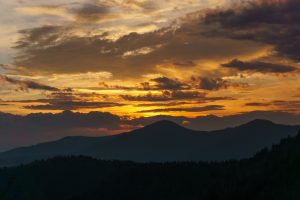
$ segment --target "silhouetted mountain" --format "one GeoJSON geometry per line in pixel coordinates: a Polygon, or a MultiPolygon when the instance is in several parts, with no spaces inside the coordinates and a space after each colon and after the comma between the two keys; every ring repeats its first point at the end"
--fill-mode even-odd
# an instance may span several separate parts
{"type": "Polygon", "coordinates": [[[128,160],[142,162],[146,162],[153,161],[157,162],[174,161],[218,161],[244,158],[252,156],[257,151],[263,148],[279,142],[283,138],[290,136],[295,136],[300,126],[292,126],[280,125],[264,120],[255,120],[241,126],[217,131],[207,132],[195,131],[187,129],[169,121],[160,121],[139,129],[126,133],[118,135],[95,138],[83,137],[70,137],[57,141],[40,144],[33,146],[20,148],[0,154],[0,166],[7,166],[30,162],[34,160],[43,159],[56,156],[71,155],[83,155],[108,160],[128,160]]]}
{"type": "Polygon", "coordinates": [[[167,120],[160,120],[162,121],[155,122],[149,125],[144,127],[145,128],[139,130],[156,131],[164,131],[164,130],[168,131],[172,130],[176,131],[181,130],[189,130],[171,121],[167,120]]]}
{"type": "Polygon", "coordinates": [[[49,141],[54,141],[69,136],[104,136],[108,133],[124,130],[123,132],[136,129],[140,127],[149,125],[155,122],[163,120],[169,120],[182,125],[187,128],[200,131],[209,131],[220,130],[226,128],[239,126],[255,119],[264,119],[269,120],[278,124],[295,125],[300,125],[300,114],[275,111],[255,111],[220,117],[212,115],[204,116],[199,116],[194,118],[190,118],[181,116],[173,116],[163,115],[148,117],[143,117],[131,119],[121,117],[110,113],[100,112],[79,113],[79,112],[64,111],[57,113],[32,113],[24,116],[22,115],[15,115],[7,113],[0,113],[0,152],[7,151],[19,147],[42,143],[49,141]]]}
{"type": "MultiPolygon", "coordinates": [[[[0,169],[0,200],[7,200],[80,200],[84,199],[93,200],[115,200],[119,199],[132,200],[194,200],[198,199],[205,200],[296,200],[300,199],[300,134],[296,137],[283,139],[279,145],[274,145],[271,150],[263,149],[250,159],[212,163],[201,162],[151,163],[145,164],[121,161],[103,161],[85,157],[58,157],[45,161],[37,161],[25,166],[0,169]]],[[[269,122],[256,121],[244,126],[250,128],[252,124],[264,124],[269,122]]],[[[158,123],[146,128],[152,130],[157,128],[158,123]]],[[[175,127],[175,125],[164,121],[162,124],[175,127]]]]}

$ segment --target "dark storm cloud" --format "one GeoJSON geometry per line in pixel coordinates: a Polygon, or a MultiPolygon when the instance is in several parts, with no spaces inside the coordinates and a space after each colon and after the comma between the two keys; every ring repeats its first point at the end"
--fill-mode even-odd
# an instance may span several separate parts
{"type": "Polygon", "coordinates": [[[225,36],[236,39],[243,40],[251,40],[266,43],[274,46],[277,53],[282,56],[299,61],[300,59],[300,43],[299,39],[300,31],[300,1],[296,0],[285,0],[281,1],[275,0],[271,0],[265,1],[261,0],[259,1],[252,1],[245,3],[239,8],[234,8],[226,10],[219,10],[208,13],[204,20],[205,24],[211,26],[210,30],[205,32],[205,35],[212,36],[225,36]]]}
{"type": "Polygon", "coordinates": [[[21,90],[25,90],[32,89],[37,90],[54,91],[59,91],[59,89],[57,88],[46,85],[30,80],[20,80],[14,79],[4,75],[0,75],[0,82],[4,82],[12,84],[16,86],[21,90]]]}
{"type": "Polygon", "coordinates": [[[235,69],[242,71],[249,71],[271,73],[287,73],[294,72],[298,70],[298,68],[292,66],[277,64],[262,62],[256,61],[248,62],[244,62],[237,59],[235,59],[228,63],[224,64],[222,64],[223,67],[235,69]]]}
{"type": "Polygon", "coordinates": [[[207,105],[209,106],[197,107],[191,107],[169,108],[156,109],[146,110],[139,111],[136,113],[147,113],[152,112],[150,113],[157,112],[200,112],[209,111],[224,110],[224,106],[220,105],[207,105]]]}

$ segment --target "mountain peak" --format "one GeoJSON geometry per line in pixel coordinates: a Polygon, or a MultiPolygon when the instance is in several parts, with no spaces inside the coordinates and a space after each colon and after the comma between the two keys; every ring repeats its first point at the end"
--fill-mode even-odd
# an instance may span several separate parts
{"type": "Polygon", "coordinates": [[[263,119],[256,119],[254,120],[249,122],[243,125],[244,126],[267,126],[274,125],[276,124],[271,121],[263,119]]]}
{"type": "Polygon", "coordinates": [[[148,126],[156,126],[160,125],[171,126],[180,126],[178,124],[172,121],[168,120],[159,120],[161,121],[157,121],[153,123],[150,125],[148,126]]]}
{"type": "Polygon", "coordinates": [[[186,128],[183,127],[174,122],[167,120],[160,120],[162,121],[158,121],[146,126],[143,128],[141,129],[151,130],[155,131],[156,130],[162,131],[166,130],[170,131],[186,129],[186,128]]]}
{"type": "MultiPolygon", "coordinates": [[[[252,121],[252,123],[256,123],[267,124],[274,124],[272,121],[263,119],[256,119],[252,121]]],[[[250,123],[251,123],[251,122],[250,121],[250,123]]]]}

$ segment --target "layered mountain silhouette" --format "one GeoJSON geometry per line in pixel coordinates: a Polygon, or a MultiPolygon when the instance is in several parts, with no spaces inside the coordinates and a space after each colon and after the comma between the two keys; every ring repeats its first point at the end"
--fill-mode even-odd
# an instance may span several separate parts
{"type": "MultiPolygon", "coordinates": [[[[237,161],[215,162],[183,162],[161,163],[138,163],[122,161],[104,161],[81,156],[57,157],[44,161],[37,161],[27,165],[9,168],[0,168],[0,200],[48,200],[59,199],[78,200],[87,199],[92,200],[96,199],[109,200],[127,199],[134,200],[193,200],[197,199],[206,200],[236,200],[240,199],[247,200],[300,200],[300,170],[300,135],[293,138],[289,137],[282,140],[280,144],[274,145],[269,149],[263,149],[250,158],[237,161]]],[[[256,121],[239,128],[252,128],[252,123],[264,125],[265,122],[256,121]]],[[[158,128],[154,125],[146,128],[151,131],[158,128]]],[[[160,122],[159,124],[167,125],[169,122],[160,122]]]]}
{"type": "Polygon", "coordinates": [[[255,120],[246,124],[233,128],[228,128],[223,130],[207,132],[190,130],[169,121],[160,121],[152,124],[140,129],[118,135],[94,138],[90,137],[69,137],[56,141],[44,143],[32,146],[19,148],[9,151],[0,154],[0,166],[10,166],[28,163],[35,160],[45,159],[57,156],[78,155],[90,156],[95,158],[107,160],[125,160],[141,162],[191,161],[221,161],[225,160],[246,158],[252,156],[259,150],[277,143],[283,138],[290,136],[295,136],[300,128],[300,126],[291,126],[275,124],[269,121],[263,120],[255,120]]]}

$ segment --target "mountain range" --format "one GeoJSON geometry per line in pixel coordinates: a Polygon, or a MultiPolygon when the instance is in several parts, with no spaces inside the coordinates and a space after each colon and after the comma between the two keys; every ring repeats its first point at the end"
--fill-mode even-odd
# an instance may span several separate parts
{"type": "Polygon", "coordinates": [[[252,156],[259,150],[277,143],[283,138],[290,136],[295,136],[300,128],[300,126],[293,126],[276,124],[266,120],[255,120],[237,127],[214,131],[207,132],[190,130],[170,121],[160,121],[136,130],[118,135],[101,137],[67,137],[57,141],[48,142],[26,147],[17,148],[6,152],[0,153],[0,166],[11,166],[28,163],[36,160],[45,159],[57,156],[82,155],[105,160],[126,160],[140,162],[159,162],[182,161],[219,161],[246,158],[252,156]]]}
{"type": "MultiPolygon", "coordinates": [[[[105,161],[82,156],[62,156],[40,161],[36,161],[30,164],[7,168],[0,168],[0,200],[7,200],[78,200],[87,199],[117,200],[121,199],[130,200],[195,200],[199,199],[206,200],[236,200],[240,199],[247,200],[300,200],[300,170],[300,135],[281,140],[280,144],[274,145],[270,148],[264,148],[248,159],[234,160],[223,162],[182,162],[160,163],[139,163],[124,161],[105,161]]],[[[156,127],[147,127],[151,129],[156,127]]]]}

